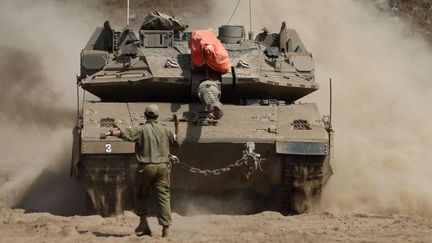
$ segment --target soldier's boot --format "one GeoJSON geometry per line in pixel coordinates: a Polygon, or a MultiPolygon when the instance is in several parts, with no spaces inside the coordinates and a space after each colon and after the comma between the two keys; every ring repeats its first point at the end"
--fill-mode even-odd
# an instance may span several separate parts
{"type": "Polygon", "coordinates": [[[152,234],[149,226],[147,220],[146,216],[140,216],[140,222],[139,224],[135,230],[135,232],[137,236],[141,236],[145,235],[152,236],[152,234]]]}
{"type": "Polygon", "coordinates": [[[169,226],[163,226],[162,233],[162,237],[164,238],[168,237],[170,233],[169,228],[169,226]]]}

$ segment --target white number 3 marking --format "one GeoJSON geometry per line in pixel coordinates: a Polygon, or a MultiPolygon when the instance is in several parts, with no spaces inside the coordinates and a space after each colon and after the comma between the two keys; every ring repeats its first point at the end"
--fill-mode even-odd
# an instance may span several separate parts
{"type": "Polygon", "coordinates": [[[105,144],[105,150],[107,153],[111,153],[112,151],[112,145],[110,144],[105,144]]]}

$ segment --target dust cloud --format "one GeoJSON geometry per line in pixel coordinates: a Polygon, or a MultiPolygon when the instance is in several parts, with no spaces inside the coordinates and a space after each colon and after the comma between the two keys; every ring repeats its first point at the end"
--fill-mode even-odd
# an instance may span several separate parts
{"type": "Polygon", "coordinates": [[[70,199],[76,196],[74,192],[77,185],[69,175],[71,140],[72,136],[71,129],[74,125],[76,97],[75,76],[79,71],[79,54],[94,28],[93,20],[98,18],[98,14],[84,15],[75,5],[62,1],[24,1],[4,1],[0,10],[0,30],[2,34],[0,41],[0,78],[2,86],[0,90],[0,123],[2,130],[0,141],[1,160],[0,200],[12,205],[32,210],[41,210],[57,213],[75,210],[75,205],[70,205],[70,199]]]}
{"type": "Polygon", "coordinates": [[[71,117],[75,112],[69,107],[59,105],[60,94],[52,89],[50,84],[46,82],[47,78],[43,72],[43,68],[39,60],[40,56],[45,54],[33,52],[11,47],[12,48],[4,48],[0,49],[0,66],[5,69],[2,73],[2,79],[5,84],[0,92],[0,108],[2,111],[0,118],[2,122],[6,122],[16,123],[21,126],[34,125],[50,128],[55,128],[59,126],[70,126],[71,117]]]}
{"type": "MultiPolygon", "coordinates": [[[[287,21],[288,26],[297,30],[309,51],[313,53],[316,65],[316,77],[321,86],[321,90],[303,100],[319,103],[321,112],[328,113],[328,78],[332,75],[334,83],[334,100],[335,156],[333,163],[334,174],[323,193],[322,209],[336,211],[365,211],[390,214],[395,213],[423,215],[432,216],[432,149],[432,129],[430,125],[432,117],[428,104],[432,102],[432,48],[420,36],[414,36],[407,25],[401,20],[377,10],[375,3],[385,5],[387,1],[339,1],[335,0],[303,1],[288,0],[284,1],[269,0],[269,1],[253,1],[253,28],[256,34],[264,25],[277,33],[282,21],[287,21]]],[[[222,13],[223,8],[227,14],[219,15],[224,20],[230,18],[227,7],[234,4],[230,1],[224,1],[222,5],[217,2],[214,7],[217,12],[222,13]]],[[[231,22],[243,24],[248,27],[248,13],[238,11],[231,22]]],[[[238,9],[248,9],[247,1],[243,1],[238,9]]]]}

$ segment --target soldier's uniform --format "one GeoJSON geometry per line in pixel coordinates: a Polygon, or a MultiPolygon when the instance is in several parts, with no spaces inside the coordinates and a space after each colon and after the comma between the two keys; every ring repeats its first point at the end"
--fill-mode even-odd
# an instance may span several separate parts
{"type": "Polygon", "coordinates": [[[168,166],[169,145],[178,146],[176,138],[169,128],[160,124],[155,120],[150,119],[145,123],[133,128],[121,129],[121,133],[120,137],[125,140],[137,143],[137,149],[136,156],[138,164],[135,174],[135,188],[136,212],[139,216],[144,217],[148,215],[148,208],[147,204],[149,195],[150,187],[154,190],[156,196],[158,211],[157,217],[160,225],[167,226],[171,225],[170,192],[170,170],[168,166]]]}

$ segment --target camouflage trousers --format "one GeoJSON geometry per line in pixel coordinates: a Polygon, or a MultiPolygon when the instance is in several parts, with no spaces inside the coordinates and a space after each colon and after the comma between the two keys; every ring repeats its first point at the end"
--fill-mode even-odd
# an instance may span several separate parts
{"type": "Polygon", "coordinates": [[[170,189],[170,170],[167,164],[149,164],[139,163],[135,173],[135,193],[136,213],[140,216],[148,216],[148,201],[150,189],[154,190],[156,200],[157,210],[157,216],[159,224],[163,226],[167,226],[171,225],[170,189]]]}

